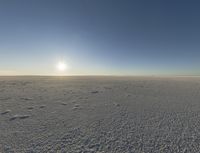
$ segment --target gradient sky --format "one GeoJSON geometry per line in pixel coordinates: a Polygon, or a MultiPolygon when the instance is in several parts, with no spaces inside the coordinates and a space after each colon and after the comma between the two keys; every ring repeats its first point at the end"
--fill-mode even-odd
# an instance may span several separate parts
{"type": "Polygon", "coordinates": [[[55,67],[57,62],[64,59],[70,68],[64,73],[67,75],[200,75],[200,0],[99,0],[0,0],[0,75],[55,75],[60,74],[55,67]]]}

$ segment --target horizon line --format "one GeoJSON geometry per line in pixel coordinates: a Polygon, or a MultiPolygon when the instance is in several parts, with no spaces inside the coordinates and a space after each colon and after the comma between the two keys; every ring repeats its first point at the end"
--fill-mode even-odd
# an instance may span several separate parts
{"type": "Polygon", "coordinates": [[[0,77],[200,77],[200,75],[112,75],[106,74],[98,75],[93,74],[89,75],[0,75],[0,77]]]}

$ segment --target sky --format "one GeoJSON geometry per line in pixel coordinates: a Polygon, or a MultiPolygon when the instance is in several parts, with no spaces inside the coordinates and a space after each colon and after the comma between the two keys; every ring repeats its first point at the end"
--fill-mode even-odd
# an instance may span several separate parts
{"type": "Polygon", "coordinates": [[[200,0],[0,0],[0,75],[200,75],[200,0]],[[59,71],[57,65],[60,61],[64,62],[68,68],[64,71],[59,71]]]}

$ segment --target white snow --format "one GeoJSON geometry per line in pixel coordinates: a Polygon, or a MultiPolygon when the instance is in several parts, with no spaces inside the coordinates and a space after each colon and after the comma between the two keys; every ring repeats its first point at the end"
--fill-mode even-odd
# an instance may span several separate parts
{"type": "Polygon", "coordinates": [[[186,152],[199,152],[200,148],[200,78],[184,77],[170,77],[166,78],[156,77],[0,77],[0,152],[5,153],[25,153],[57,152],[78,153],[137,153],[186,152]]]}

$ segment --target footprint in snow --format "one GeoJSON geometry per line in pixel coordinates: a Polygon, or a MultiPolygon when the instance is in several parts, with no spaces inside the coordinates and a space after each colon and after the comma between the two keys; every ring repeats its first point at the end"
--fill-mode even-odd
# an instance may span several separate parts
{"type": "Polygon", "coordinates": [[[75,104],[73,108],[71,109],[74,110],[80,109],[79,105],[80,106],[79,104],[75,104]]]}
{"type": "Polygon", "coordinates": [[[47,105],[43,105],[39,106],[39,108],[45,108],[46,106],[47,105]]]}
{"type": "Polygon", "coordinates": [[[66,103],[61,103],[61,105],[65,105],[64,106],[68,104],[66,103]]]}
{"type": "Polygon", "coordinates": [[[90,93],[95,94],[99,92],[100,91],[93,91],[90,93]]]}
{"type": "Polygon", "coordinates": [[[12,111],[10,110],[6,110],[0,114],[4,115],[7,114],[12,111]]]}
{"type": "Polygon", "coordinates": [[[20,114],[19,119],[25,119],[30,117],[30,115],[21,115],[20,114]]]}
{"type": "Polygon", "coordinates": [[[15,115],[9,119],[11,121],[17,119],[25,119],[30,117],[30,115],[15,115]]]}
{"type": "Polygon", "coordinates": [[[121,105],[118,103],[114,103],[115,106],[118,107],[121,105]]]}
{"type": "Polygon", "coordinates": [[[23,97],[20,98],[23,100],[27,100],[25,101],[32,100],[33,100],[33,98],[23,97]]]}
{"type": "Polygon", "coordinates": [[[33,108],[35,107],[31,106],[26,108],[29,110],[35,109],[33,108]]]}

